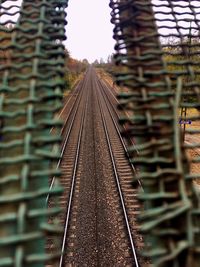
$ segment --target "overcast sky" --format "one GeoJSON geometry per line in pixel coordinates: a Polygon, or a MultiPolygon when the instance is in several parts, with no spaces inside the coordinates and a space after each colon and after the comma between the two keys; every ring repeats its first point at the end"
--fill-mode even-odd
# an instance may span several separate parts
{"type": "Polygon", "coordinates": [[[112,38],[113,32],[112,34],[113,26],[110,22],[110,14],[111,10],[109,7],[109,0],[69,0],[69,5],[67,9],[67,17],[68,25],[66,26],[67,40],[65,43],[66,46],[70,52],[72,57],[79,59],[87,58],[92,63],[95,59],[99,59],[102,57],[105,61],[108,56],[114,52],[114,46],[115,42],[112,38]]]}

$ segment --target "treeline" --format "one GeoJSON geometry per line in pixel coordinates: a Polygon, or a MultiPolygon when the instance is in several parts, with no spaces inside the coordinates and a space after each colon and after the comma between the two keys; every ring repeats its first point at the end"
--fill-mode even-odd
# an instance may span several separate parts
{"type": "Polygon", "coordinates": [[[172,90],[176,90],[177,84],[177,77],[181,77],[183,86],[182,87],[182,93],[186,94],[183,100],[184,102],[195,103],[197,102],[197,97],[194,84],[200,84],[200,41],[198,36],[189,36],[183,37],[180,41],[174,38],[165,45],[164,52],[164,58],[170,78],[172,82],[172,90]]]}
{"type": "MultiPolygon", "coordinates": [[[[183,82],[182,93],[188,94],[184,98],[186,102],[193,103],[197,103],[197,98],[195,92],[195,87],[193,83],[200,84],[200,37],[192,35],[194,36],[188,36],[184,37],[180,40],[176,38],[167,41],[164,46],[163,51],[163,57],[168,75],[170,78],[172,87],[171,88],[175,91],[177,87],[177,77],[181,77],[183,82]]],[[[114,55],[109,56],[105,62],[103,59],[93,61],[93,65],[97,68],[103,68],[106,72],[110,74],[114,77],[116,73],[126,71],[126,66],[121,66],[119,67],[115,65],[115,59],[114,55]]]]}
{"type": "Polygon", "coordinates": [[[117,67],[116,67],[114,58],[114,54],[111,55],[110,54],[105,62],[103,58],[102,58],[99,60],[96,59],[93,63],[93,65],[97,68],[101,68],[103,69],[112,76],[114,76],[114,75],[117,71],[117,67]]]}
{"type": "Polygon", "coordinates": [[[79,76],[81,74],[85,71],[89,64],[87,59],[82,60],[78,60],[71,57],[69,52],[66,48],[65,53],[65,71],[65,75],[66,89],[71,89],[71,88],[76,80],[79,76]]]}
{"type": "MultiPolygon", "coordinates": [[[[77,60],[71,57],[69,52],[66,48],[65,50],[65,74],[64,78],[66,83],[66,89],[70,89],[73,85],[75,80],[77,79],[79,75],[85,71],[89,63],[88,63],[87,59],[81,60],[83,61],[77,60]]],[[[0,66],[6,65],[10,65],[12,62],[12,51],[9,47],[11,42],[11,38],[12,26],[4,27],[5,26],[0,26],[0,66]]],[[[1,71],[0,69],[0,73],[1,75],[1,71]]]]}

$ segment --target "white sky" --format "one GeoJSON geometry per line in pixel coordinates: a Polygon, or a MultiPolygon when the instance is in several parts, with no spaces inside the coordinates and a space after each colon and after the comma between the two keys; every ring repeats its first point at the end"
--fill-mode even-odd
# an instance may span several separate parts
{"type": "Polygon", "coordinates": [[[68,24],[66,27],[67,41],[64,42],[66,46],[70,52],[71,56],[77,59],[82,59],[86,58],[92,63],[96,59],[102,58],[106,60],[108,56],[114,52],[114,46],[115,42],[112,38],[113,32],[113,24],[110,23],[111,16],[110,15],[111,10],[109,7],[109,0],[69,0],[69,5],[67,9],[67,18],[68,24]]]}

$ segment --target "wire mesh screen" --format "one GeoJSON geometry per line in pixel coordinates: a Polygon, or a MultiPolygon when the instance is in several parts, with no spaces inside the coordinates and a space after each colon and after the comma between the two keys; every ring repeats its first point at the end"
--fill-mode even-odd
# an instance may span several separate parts
{"type": "MultiPolygon", "coordinates": [[[[59,146],[60,138],[58,133],[61,123],[54,115],[60,109],[62,96],[64,63],[64,47],[61,41],[65,39],[64,28],[66,23],[64,10],[68,1],[57,0],[15,1],[5,1],[0,1],[0,171],[1,175],[0,182],[0,266],[44,266],[44,261],[51,258],[56,258],[59,253],[58,249],[53,255],[48,255],[45,250],[45,236],[50,233],[57,234],[59,229],[56,225],[48,224],[48,216],[57,214],[60,210],[56,205],[48,209],[46,203],[46,198],[49,190],[48,181],[49,177],[59,174],[55,166],[59,156],[59,146]],[[54,135],[50,135],[50,128],[54,127],[54,135]]],[[[51,192],[54,196],[61,191],[60,186],[55,186],[51,192]]]]}
{"type": "Polygon", "coordinates": [[[136,148],[139,152],[139,156],[136,156],[135,147],[129,147],[130,160],[137,166],[138,172],[134,180],[140,179],[144,190],[140,192],[139,197],[144,203],[145,209],[139,217],[141,224],[141,231],[146,235],[146,250],[143,255],[151,258],[154,266],[199,266],[200,262],[200,201],[198,185],[200,170],[199,162],[200,146],[200,63],[200,5],[199,1],[142,0],[144,1],[125,0],[117,1],[111,0],[110,4],[112,17],[111,22],[115,25],[114,32],[116,54],[115,58],[116,64],[120,65],[120,71],[116,75],[117,81],[121,86],[130,89],[122,91],[119,96],[121,106],[127,111],[128,116],[121,118],[121,123],[126,125],[125,136],[131,136],[135,138],[136,148]]]}

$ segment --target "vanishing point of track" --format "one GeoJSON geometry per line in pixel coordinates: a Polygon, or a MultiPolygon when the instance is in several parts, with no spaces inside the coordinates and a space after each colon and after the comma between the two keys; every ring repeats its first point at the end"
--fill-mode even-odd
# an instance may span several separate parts
{"type": "MultiPolygon", "coordinates": [[[[62,132],[63,139],[61,159],[58,163],[58,167],[61,167],[62,171],[61,183],[64,189],[64,191],[60,199],[60,204],[64,211],[60,218],[61,222],[64,227],[61,248],[62,246],[62,253],[58,266],[82,266],[124,266],[141,266],[141,261],[138,255],[137,250],[141,248],[143,243],[137,231],[138,227],[135,218],[139,210],[139,205],[135,197],[137,193],[137,189],[131,186],[131,180],[134,169],[130,164],[125,156],[127,152],[126,145],[120,133],[120,127],[117,120],[118,118],[115,105],[111,103],[111,94],[99,78],[93,68],[89,68],[81,82],[76,86],[76,93],[68,108],[65,106],[66,111],[63,111],[65,122],[62,132]],[[110,238],[104,234],[104,230],[107,226],[110,238]],[[87,259],[87,255],[91,255],[91,259],[87,259]],[[87,234],[87,230],[92,232],[87,234]],[[98,142],[96,138],[100,138],[98,142]]],[[[53,186],[55,180],[54,177],[50,183],[50,190],[53,186]]],[[[49,195],[46,200],[49,201],[49,195]]]]}

